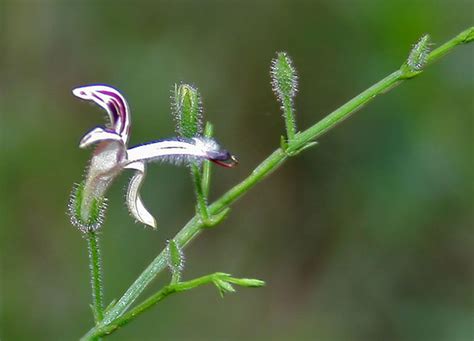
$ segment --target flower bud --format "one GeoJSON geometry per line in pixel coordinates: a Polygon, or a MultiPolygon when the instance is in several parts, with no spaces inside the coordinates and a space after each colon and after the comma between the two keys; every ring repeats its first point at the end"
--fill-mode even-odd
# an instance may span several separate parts
{"type": "Polygon", "coordinates": [[[92,198],[89,208],[85,213],[83,207],[84,195],[84,190],[85,186],[84,182],[82,182],[75,186],[71,194],[68,208],[71,224],[76,227],[83,233],[98,231],[97,230],[102,226],[107,206],[106,202],[106,198],[101,197],[99,198],[92,198]]]}
{"type": "Polygon", "coordinates": [[[290,58],[285,51],[277,53],[277,57],[272,60],[271,73],[273,90],[275,93],[278,99],[282,104],[286,101],[292,101],[296,94],[298,84],[296,71],[290,58]]]}
{"type": "Polygon", "coordinates": [[[271,69],[271,82],[273,90],[281,106],[285,120],[287,135],[287,139],[290,140],[294,137],[297,129],[295,120],[293,104],[293,100],[296,94],[298,84],[296,71],[290,58],[285,52],[278,52],[276,58],[272,60],[271,69]]]}
{"type": "Polygon", "coordinates": [[[255,279],[241,278],[233,278],[230,274],[224,273],[215,273],[212,280],[214,284],[217,288],[222,297],[223,296],[228,293],[232,293],[236,291],[232,284],[238,285],[244,287],[261,287],[265,285],[265,282],[260,280],[255,279]]]}
{"type": "Polygon", "coordinates": [[[406,63],[410,69],[410,71],[414,72],[421,71],[426,64],[427,58],[430,51],[429,44],[430,46],[430,38],[428,34],[422,36],[418,42],[414,45],[407,59],[406,63]]]}
{"type": "Polygon", "coordinates": [[[179,136],[190,138],[202,135],[202,105],[200,95],[197,89],[188,84],[175,85],[172,106],[177,125],[177,132],[179,136]]]}

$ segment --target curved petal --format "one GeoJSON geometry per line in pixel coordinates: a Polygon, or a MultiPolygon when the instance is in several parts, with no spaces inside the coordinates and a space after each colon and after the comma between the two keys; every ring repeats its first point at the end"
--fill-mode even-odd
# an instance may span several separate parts
{"type": "Polygon", "coordinates": [[[126,197],[126,202],[130,212],[134,218],[138,221],[151,227],[155,229],[157,227],[155,218],[148,212],[143,203],[139,194],[140,189],[145,175],[145,166],[144,162],[140,162],[129,163],[125,168],[137,170],[136,171],[135,175],[131,178],[128,189],[126,197]]]}
{"type": "Polygon", "coordinates": [[[85,135],[81,140],[79,144],[79,148],[86,148],[95,143],[106,140],[110,140],[119,142],[123,145],[122,137],[113,131],[108,130],[101,127],[96,127],[85,135]]]}
{"type": "Polygon", "coordinates": [[[84,100],[92,101],[104,109],[108,113],[111,123],[111,129],[121,136],[121,137],[125,145],[127,143],[130,127],[130,111],[127,102],[118,90],[106,85],[89,85],[73,89],[73,95],[84,100]]]}
{"type": "MultiPolygon", "coordinates": [[[[188,161],[197,161],[205,159],[213,161],[223,166],[227,160],[232,160],[234,166],[236,159],[228,152],[220,148],[216,141],[208,138],[198,138],[186,139],[182,138],[180,139],[174,139],[157,141],[147,144],[137,146],[127,150],[127,158],[128,162],[143,161],[164,160],[173,162],[188,161]]],[[[225,166],[231,166],[229,163],[225,166]]]]}

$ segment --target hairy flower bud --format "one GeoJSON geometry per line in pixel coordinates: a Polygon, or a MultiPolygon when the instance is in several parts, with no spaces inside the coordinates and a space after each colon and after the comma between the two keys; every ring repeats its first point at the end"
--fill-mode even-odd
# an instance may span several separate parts
{"type": "Polygon", "coordinates": [[[96,197],[91,199],[91,203],[86,213],[84,210],[83,203],[85,199],[84,194],[85,184],[82,182],[74,187],[70,197],[68,208],[71,224],[76,227],[82,232],[84,233],[97,231],[103,224],[105,213],[107,207],[106,198],[102,197],[96,197]]]}
{"type": "Polygon", "coordinates": [[[272,60],[270,75],[271,73],[271,82],[273,90],[277,98],[281,105],[285,122],[288,140],[291,140],[294,136],[296,132],[296,125],[293,104],[293,100],[296,94],[298,84],[296,71],[290,58],[285,52],[278,52],[277,57],[272,60]]]}
{"type": "Polygon", "coordinates": [[[175,85],[173,96],[173,100],[172,107],[177,125],[177,134],[183,137],[190,138],[202,135],[202,106],[200,94],[196,88],[188,84],[182,84],[178,85],[175,85]]]}
{"type": "Polygon", "coordinates": [[[292,61],[285,51],[277,53],[277,57],[272,60],[271,72],[272,82],[273,91],[274,91],[279,101],[283,104],[284,102],[289,100],[292,101],[296,94],[298,84],[296,71],[293,65],[292,61]]]}
{"type": "Polygon", "coordinates": [[[430,38],[428,34],[422,36],[418,42],[414,45],[409,55],[406,63],[412,72],[421,71],[426,64],[427,58],[430,51],[429,44],[430,46],[430,38]]]}

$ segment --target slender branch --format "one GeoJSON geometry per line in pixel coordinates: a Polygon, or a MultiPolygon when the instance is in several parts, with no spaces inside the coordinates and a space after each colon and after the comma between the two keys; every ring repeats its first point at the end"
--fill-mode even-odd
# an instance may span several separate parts
{"type": "Polygon", "coordinates": [[[159,291],[155,294],[151,296],[142,303],[130,311],[126,313],[109,324],[92,329],[85,335],[80,340],[90,340],[95,338],[99,336],[106,335],[111,333],[120,327],[126,324],[131,321],[135,317],[144,311],[150,308],[154,305],[168,296],[176,292],[174,285],[166,286],[159,291]]]}
{"type": "MultiPolygon", "coordinates": [[[[210,161],[205,160],[201,168],[195,164],[191,164],[191,172],[193,179],[195,189],[197,205],[197,212],[200,216],[205,225],[209,226],[213,224],[212,219],[210,216],[208,209],[208,197],[210,185],[211,169],[210,161]]],[[[207,121],[204,132],[204,136],[209,138],[212,137],[213,131],[213,127],[211,123],[207,121]]]]}
{"type": "Polygon", "coordinates": [[[80,340],[88,340],[105,335],[110,334],[122,326],[130,322],[140,314],[154,306],[154,305],[170,295],[175,293],[187,291],[208,284],[214,284],[219,290],[222,293],[235,291],[230,283],[247,287],[260,287],[266,284],[262,281],[253,279],[239,278],[235,278],[225,273],[218,272],[212,274],[200,277],[193,280],[171,284],[166,286],[126,313],[112,322],[111,324],[100,326],[90,331],[80,340]]]}
{"type": "Polygon", "coordinates": [[[377,96],[390,90],[401,82],[402,72],[403,71],[397,70],[358,95],[331,113],[320,121],[304,131],[297,134],[291,144],[289,144],[287,151],[291,153],[296,151],[301,148],[307,143],[319,137],[349,117],[358,110],[362,108],[365,104],[373,100],[377,96]]]}
{"type": "Polygon", "coordinates": [[[101,259],[99,243],[99,236],[97,232],[88,232],[86,236],[88,244],[89,258],[89,264],[91,281],[92,293],[92,307],[94,315],[94,319],[97,324],[102,321],[104,315],[103,308],[103,295],[102,282],[101,263],[101,259]]]}
{"type": "Polygon", "coordinates": [[[456,36],[442,45],[435,49],[428,55],[427,59],[427,63],[430,64],[438,60],[445,55],[450,52],[458,45],[470,43],[474,38],[474,26],[467,29],[456,36]]]}
{"type": "MultiPolygon", "coordinates": [[[[297,134],[285,150],[278,148],[259,165],[248,177],[224,194],[209,207],[209,213],[212,215],[220,213],[226,209],[249,190],[282,165],[290,155],[294,155],[304,148],[313,140],[324,134],[379,95],[385,93],[398,85],[404,80],[418,75],[421,71],[411,74],[407,78],[407,71],[402,68],[391,74],[361,93],[317,123],[304,131],[297,134]]],[[[162,251],[142,273],[113,307],[106,313],[101,325],[109,325],[123,315],[130,306],[150,283],[166,266],[166,254],[162,251]]],[[[473,28],[470,28],[431,52],[427,58],[427,62],[431,63],[439,59],[458,45],[472,41],[473,28]]],[[[192,240],[198,236],[204,227],[202,222],[196,214],[179,232],[173,239],[183,248],[192,240]]],[[[97,328],[93,328],[88,335],[93,335],[97,328]]]]}

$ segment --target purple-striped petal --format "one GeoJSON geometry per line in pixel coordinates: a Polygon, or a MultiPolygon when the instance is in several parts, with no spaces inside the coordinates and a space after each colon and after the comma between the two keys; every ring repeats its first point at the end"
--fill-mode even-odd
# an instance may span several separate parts
{"type": "Polygon", "coordinates": [[[136,220],[153,228],[156,228],[157,226],[155,218],[151,215],[145,207],[143,203],[139,194],[140,189],[145,176],[145,166],[144,162],[139,161],[127,165],[125,168],[136,170],[135,175],[131,178],[128,189],[126,197],[126,202],[128,207],[131,214],[136,220]]]}
{"type": "Polygon", "coordinates": [[[111,129],[121,136],[122,140],[125,144],[127,144],[130,127],[130,113],[127,102],[118,90],[106,85],[90,85],[76,88],[72,91],[75,96],[82,99],[94,102],[105,110],[108,114],[111,122],[109,128],[111,129]]]}

